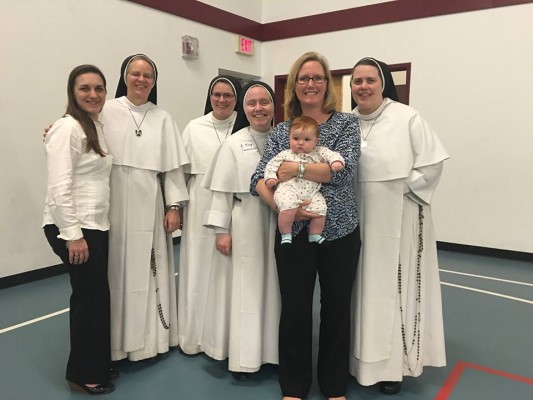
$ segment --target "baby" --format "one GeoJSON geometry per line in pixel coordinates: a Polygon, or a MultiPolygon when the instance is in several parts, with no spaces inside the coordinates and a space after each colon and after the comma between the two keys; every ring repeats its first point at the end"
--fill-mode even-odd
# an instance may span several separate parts
{"type": "Polygon", "coordinates": [[[294,119],[289,132],[290,138],[290,150],[283,151],[269,161],[265,169],[264,182],[270,189],[278,185],[277,171],[283,161],[295,161],[299,162],[298,176],[280,184],[274,192],[274,200],[279,210],[278,225],[281,235],[281,244],[292,244],[292,226],[298,209],[304,200],[309,200],[310,204],[304,208],[321,216],[311,219],[309,229],[309,242],[323,243],[325,239],[322,235],[327,208],[324,197],[319,191],[321,187],[321,183],[308,180],[304,178],[305,168],[305,163],[329,163],[331,171],[336,172],[344,168],[344,159],[339,153],[332,151],[325,147],[317,146],[319,135],[319,126],[313,118],[301,116],[294,119]]]}

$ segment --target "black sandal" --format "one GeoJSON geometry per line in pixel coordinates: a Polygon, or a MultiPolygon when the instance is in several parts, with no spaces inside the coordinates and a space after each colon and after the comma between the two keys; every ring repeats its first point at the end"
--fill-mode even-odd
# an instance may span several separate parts
{"type": "Polygon", "coordinates": [[[399,393],[401,389],[401,381],[383,381],[379,383],[381,392],[385,394],[391,395],[394,394],[399,393]]]}
{"type": "Polygon", "coordinates": [[[69,381],[68,383],[71,391],[75,392],[79,392],[83,393],[84,392],[91,395],[100,395],[107,394],[113,392],[115,388],[112,383],[100,384],[96,386],[92,387],[85,384],[71,382],[69,381]]]}

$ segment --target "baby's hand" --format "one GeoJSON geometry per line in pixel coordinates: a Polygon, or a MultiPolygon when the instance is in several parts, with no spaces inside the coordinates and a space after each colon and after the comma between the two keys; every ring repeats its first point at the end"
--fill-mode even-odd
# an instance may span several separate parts
{"type": "Polygon", "coordinates": [[[330,167],[332,171],[337,172],[343,169],[344,168],[344,164],[340,161],[339,162],[338,160],[331,163],[330,167]]]}
{"type": "Polygon", "coordinates": [[[265,183],[267,187],[272,188],[276,186],[278,182],[277,179],[271,178],[270,178],[266,180],[265,183]]]}

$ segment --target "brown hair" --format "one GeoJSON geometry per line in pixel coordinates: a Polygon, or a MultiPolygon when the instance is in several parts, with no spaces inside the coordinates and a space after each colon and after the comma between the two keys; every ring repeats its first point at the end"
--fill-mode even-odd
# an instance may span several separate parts
{"type": "Polygon", "coordinates": [[[93,73],[99,75],[102,79],[105,89],[106,87],[106,80],[102,72],[96,66],[85,64],[75,67],[71,72],[68,79],[67,90],[68,102],[66,112],[68,114],[78,121],[87,137],[86,152],[93,150],[102,157],[106,156],[106,154],[101,147],[98,138],[97,130],[94,122],[88,114],[80,108],[75,99],[74,90],[76,78],[81,75],[89,73],[93,73]]]}
{"type": "Polygon", "coordinates": [[[334,87],[330,69],[327,60],[321,54],[314,52],[307,52],[298,58],[291,67],[287,80],[287,85],[284,108],[286,113],[289,118],[293,118],[301,115],[302,111],[300,102],[297,97],[295,91],[295,87],[298,73],[301,68],[306,62],[313,61],[319,62],[322,66],[326,80],[327,85],[323,104],[322,111],[329,114],[336,110],[337,97],[334,87]]]}

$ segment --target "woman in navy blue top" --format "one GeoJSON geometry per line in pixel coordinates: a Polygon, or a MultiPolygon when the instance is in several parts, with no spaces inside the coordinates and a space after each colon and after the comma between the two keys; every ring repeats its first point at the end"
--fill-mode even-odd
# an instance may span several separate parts
{"type": "Polygon", "coordinates": [[[305,210],[305,202],[299,210],[293,228],[293,244],[281,244],[279,230],[276,237],[275,253],[280,285],[282,304],[279,338],[279,380],[284,399],[303,399],[308,395],[312,380],[312,317],[313,295],[316,278],[318,272],[321,293],[320,330],[318,365],[318,378],[320,389],[328,399],[344,399],[349,374],[348,369],[350,334],[350,306],[351,292],[355,276],[360,244],[357,209],[352,184],[356,172],[360,149],[360,137],[358,120],[352,115],[335,111],[336,99],[330,70],[325,58],[314,52],[304,54],[294,63],[288,76],[287,87],[290,98],[286,100],[285,109],[290,121],[280,123],[269,137],[260,162],[252,178],[251,189],[252,194],[259,195],[274,209],[273,191],[265,185],[263,177],[266,163],[282,150],[289,149],[289,131],[292,119],[301,115],[312,117],[320,124],[319,144],[340,153],[345,161],[345,168],[337,172],[332,172],[327,163],[303,164],[296,162],[284,162],[278,170],[278,181],[285,181],[297,177],[322,183],[321,192],[326,200],[328,211],[323,235],[327,240],[321,244],[308,242],[309,220],[317,215],[305,210]]]}

